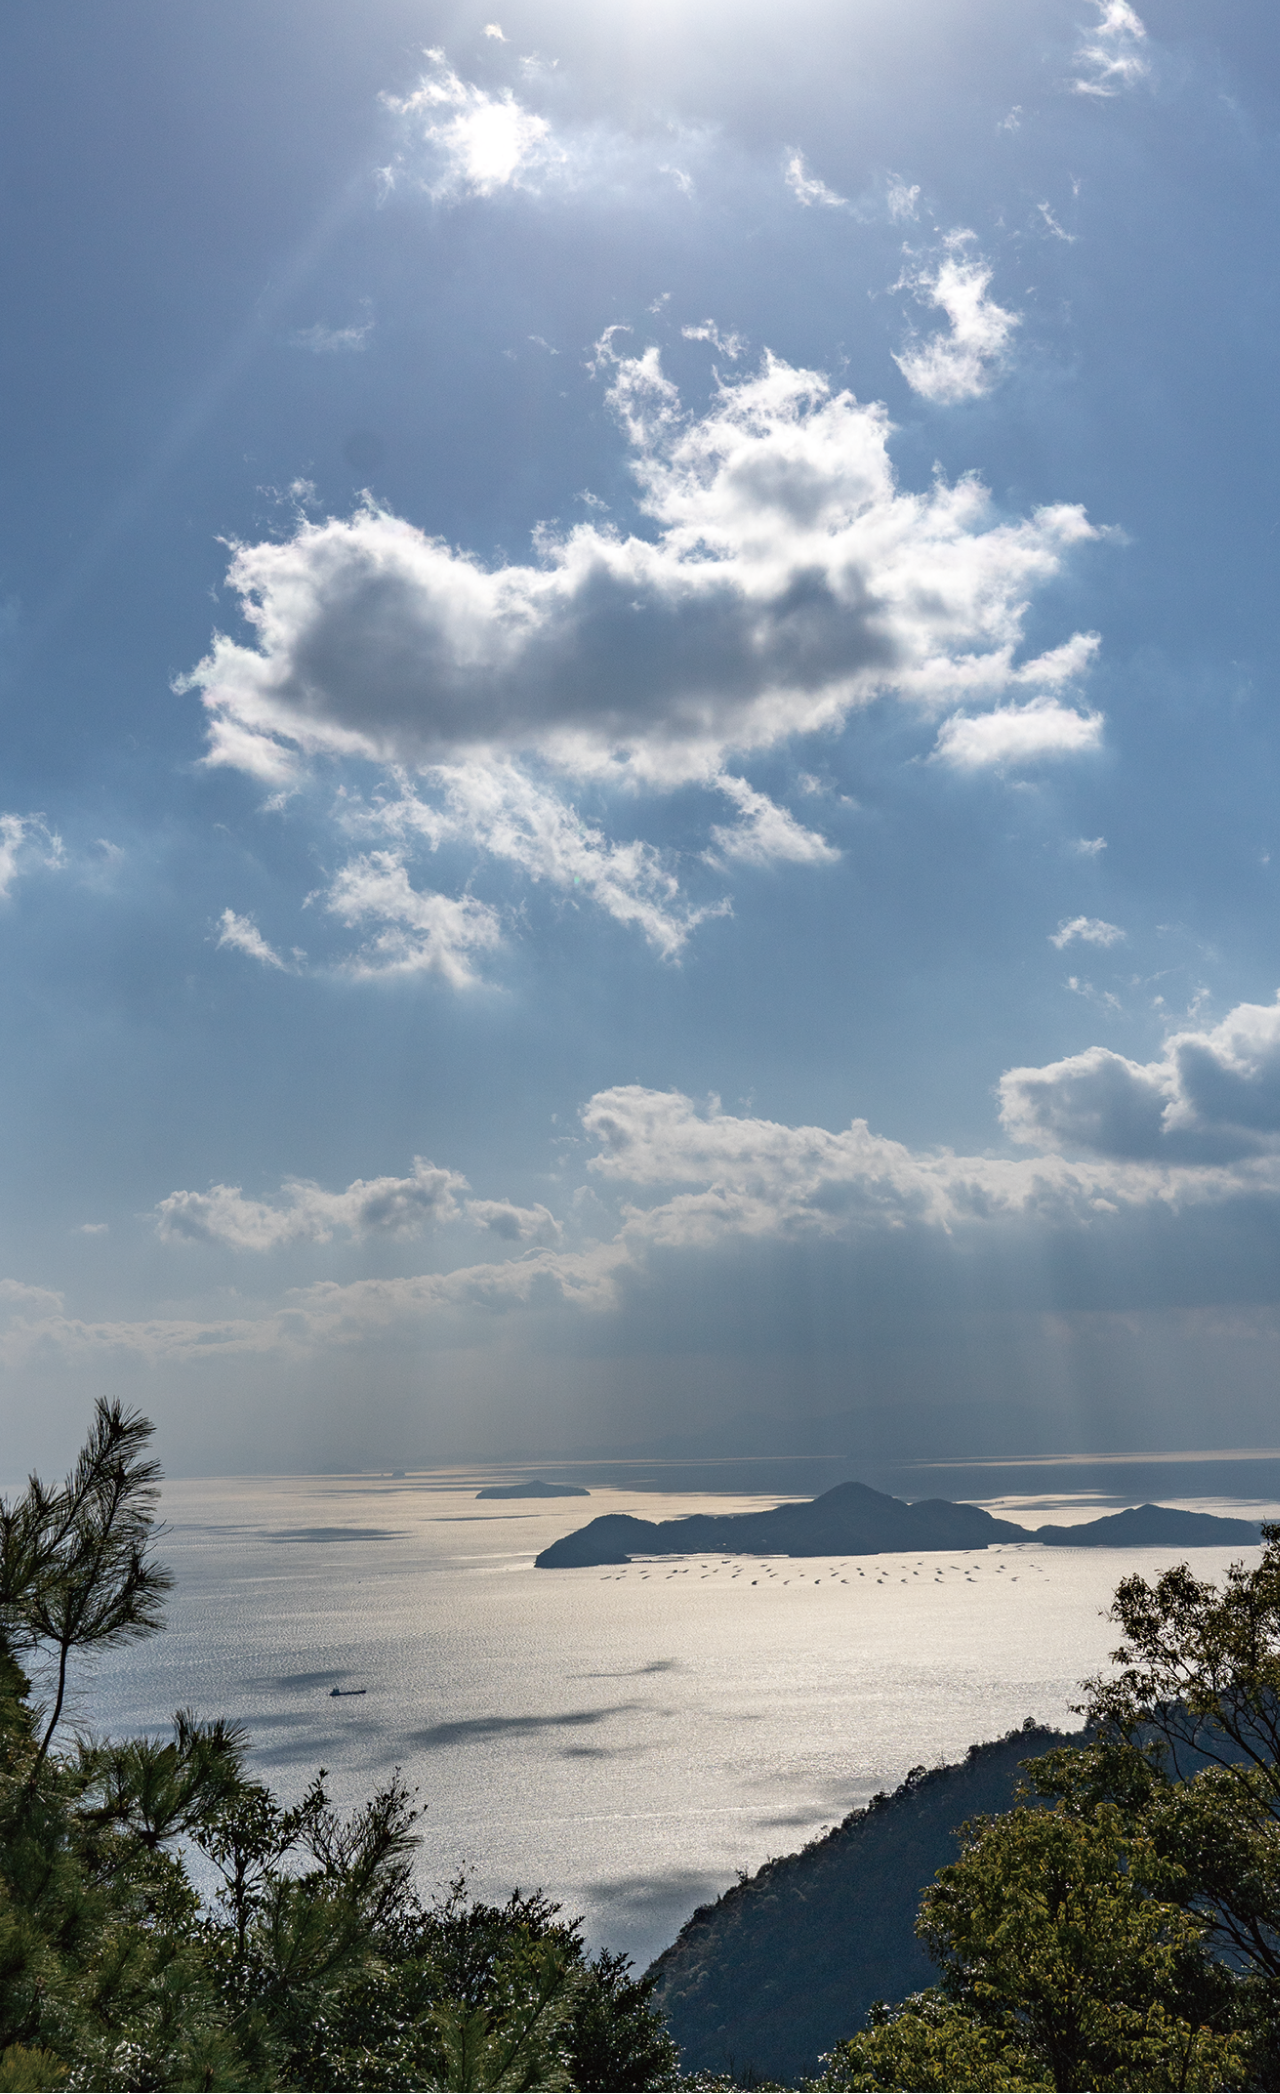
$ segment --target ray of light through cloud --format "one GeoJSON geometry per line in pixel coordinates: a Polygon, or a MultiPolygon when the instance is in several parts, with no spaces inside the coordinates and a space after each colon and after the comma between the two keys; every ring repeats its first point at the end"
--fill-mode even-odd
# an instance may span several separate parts
{"type": "Polygon", "coordinates": [[[1088,1420],[1173,1448],[1210,1384],[1229,1432],[1252,1444],[1275,1329],[1280,1140],[1276,1095],[1272,372],[1264,254],[1275,218],[1259,0],[1197,22],[1111,0],[906,10],[724,13],[531,10],[495,19],[337,10],[322,35],[296,5],[103,17],[52,0],[0,26],[23,235],[11,251],[10,530],[0,543],[0,676],[8,706],[0,868],[9,1097],[0,1332],[20,1466],[94,1385],[155,1390],[176,1461],[220,1467],[662,1444],[682,1432],[731,1454],[740,1417],[783,1452],[833,1415],[905,1461],[940,1443],[1086,1443],[1088,1420]]]}

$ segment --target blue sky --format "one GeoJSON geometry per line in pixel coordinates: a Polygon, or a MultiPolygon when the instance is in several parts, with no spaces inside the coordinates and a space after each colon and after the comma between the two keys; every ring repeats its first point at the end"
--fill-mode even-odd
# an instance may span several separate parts
{"type": "Polygon", "coordinates": [[[274,4],[90,9],[53,0],[0,23],[6,268],[0,901],[6,1094],[0,1348],[13,1459],[55,1461],[102,1388],[146,1406],[174,1469],[358,1466],[552,1450],[831,1444],[894,1458],[1272,1444],[1280,1213],[1274,221],[1280,40],[1262,0],[1204,9],[1170,0],[843,0],[840,6],[274,4]]]}

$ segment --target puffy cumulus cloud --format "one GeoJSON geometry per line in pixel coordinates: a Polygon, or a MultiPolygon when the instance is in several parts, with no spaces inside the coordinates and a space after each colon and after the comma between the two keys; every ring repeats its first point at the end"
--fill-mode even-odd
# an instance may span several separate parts
{"type": "Polygon", "coordinates": [[[1119,927],[1104,920],[1081,915],[1061,923],[1056,933],[1051,934],[1049,941],[1060,951],[1076,941],[1107,948],[1125,939],[1126,933],[1119,927]]]}
{"type": "Polygon", "coordinates": [[[507,1242],[554,1244],[559,1243],[563,1233],[560,1224],[545,1205],[538,1203],[532,1208],[522,1208],[508,1201],[471,1199],[466,1204],[466,1217],[474,1225],[486,1230],[507,1242]]]}
{"type": "Polygon", "coordinates": [[[1122,1207],[1173,1206],[1219,1201],[1250,1189],[1280,1190],[1280,1167],[1243,1175],[1216,1169],[1170,1169],[1142,1163],[1072,1162],[1055,1153],[1028,1159],[958,1156],[948,1150],[921,1152],[871,1132],[863,1119],[838,1132],[725,1114],[715,1098],[701,1109],[687,1096],[625,1085],[596,1095],[583,1110],[583,1125],[599,1148],[589,1167],[600,1177],[634,1187],[693,1187],[647,1207],[627,1207],[627,1235],[634,1244],[706,1244],[730,1236],[844,1235],[853,1230],[930,1226],[947,1230],[1013,1219],[1075,1224],[1122,1207]]]}
{"type": "Polygon", "coordinates": [[[60,869],[66,861],[62,839],[49,828],[43,815],[36,813],[20,814],[0,813],[0,900],[8,899],[15,881],[37,869],[60,869]]]}
{"type": "Polygon", "coordinates": [[[1127,0],[1094,0],[1100,18],[1074,56],[1080,71],[1072,77],[1071,86],[1079,94],[1102,99],[1111,98],[1136,85],[1151,72],[1146,52],[1147,32],[1143,22],[1127,0]]]}
{"type": "Polygon", "coordinates": [[[1005,367],[1014,330],[1020,325],[1020,316],[1000,306],[987,295],[994,270],[981,256],[967,253],[976,236],[962,228],[948,236],[941,260],[903,273],[894,289],[909,288],[920,301],[943,311],[949,324],[947,330],[920,340],[914,337],[894,359],[912,389],[931,401],[943,405],[982,396],[992,388],[1005,367]]]}
{"type": "Polygon", "coordinates": [[[156,1206],[157,1232],[166,1242],[217,1245],[240,1251],[265,1253],[300,1243],[328,1243],[339,1230],[352,1237],[410,1235],[424,1227],[463,1222],[512,1244],[559,1244],[563,1232],[547,1206],[522,1207],[508,1200],[473,1199],[465,1176],[416,1157],[410,1176],[356,1180],[342,1192],[329,1192],[310,1180],[287,1179],[274,1203],[246,1198],[240,1187],[215,1185],[206,1194],[177,1190],[156,1206]]]}
{"type": "Polygon", "coordinates": [[[1078,505],[1049,505],[1018,521],[996,520],[975,477],[907,494],[894,481],[886,412],[768,355],[756,375],[719,386],[705,415],[687,415],[654,350],[624,358],[605,342],[599,358],[612,369],[611,402],[628,435],[650,535],[623,534],[592,518],[563,533],[540,533],[537,563],[489,568],[383,509],[365,505],[349,518],[300,522],[288,540],[235,545],[228,578],[254,636],[250,643],[222,634],[184,684],[200,690],[211,720],[211,757],[275,781],[318,753],[419,765],[532,753],[565,772],[665,785],[717,776],[727,759],[842,723],[853,708],[886,693],[937,712],[962,701],[994,703],[1020,685],[1062,682],[1096,644],[1082,636],[1036,661],[1014,666],[1030,596],[1094,530],[1078,505]]]}
{"type": "MultiPolygon", "coordinates": [[[[640,838],[614,838],[573,806],[566,781],[651,795],[694,784],[734,802],[735,822],[707,822],[714,864],[830,863],[835,848],[740,774],[753,755],[846,723],[858,708],[887,697],[926,717],[948,714],[935,753],[959,770],[1019,763],[1096,747],[1102,723],[1058,696],[1087,674],[1099,639],[1082,632],[1030,660],[1019,659],[1025,617],[1036,589],[1059,574],[1073,547],[1098,534],[1078,506],[1055,505],[1014,520],[998,518],[976,477],[905,493],[894,478],[885,410],[767,354],[755,373],[718,382],[705,412],[688,412],[653,348],[626,354],[614,328],[596,345],[595,365],[629,446],[647,531],[623,532],[598,504],[572,529],[538,531],[533,560],[492,568],[368,501],[347,519],[299,517],[289,538],[234,546],[228,580],[239,597],[250,637],[222,634],[180,687],[199,689],[209,718],[209,762],[245,770],[278,792],[299,784],[317,762],[373,761],[388,777],[367,803],[345,794],[339,820],[369,845],[333,875],[321,898],[329,914],[365,939],[348,964],[361,975],[432,973],[458,988],[472,984],[503,940],[503,919],[488,901],[423,886],[412,855],[454,841],[639,931],[658,955],[675,960],[697,924],[728,907],[724,897],[690,897],[677,859],[640,838]]],[[[245,918],[223,918],[226,941],[274,965],[245,918]]]]}
{"type": "Polygon", "coordinates": [[[1077,710],[1055,698],[1042,697],[1024,705],[1006,705],[981,715],[954,714],[940,728],[933,756],[961,771],[989,768],[1017,767],[1049,759],[1094,753],[1101,745],[1104,722],[1101,712],[1077,710]]]}
{"type": "Polygon", "coordinates": [[[216,1184],[206,1193],[177,1190],[157,1205],[157,1229],[164,1241],[215,1244],[246,1251],[269,1251],[298,1242],[327,1243],[338,1229],[355,1236],[409,1234],[425,1225],[456,1220],[461,1213],[460,1196],[468,1190],[465,1177],[416,1157],[411,1176],[356,1180],[342,1192],[328,1192],[310,1180],[286,1179],[281,1202],[269,1203],[246,1198],[239,1187],[216,1184]]]}
{"type": "Polygon", "coordinates": [[[474,962],[477,953],[492,952],[503,940],[497,910],[467,893],[457,898],[413,887],[405,860],[393,851],[375,851],[354,858],[337,872],[323,896],[326,909],[350,928],[374,925],[371,936],[347,964],[349,971],[363,977],[438,974],[455,988],[472,987],[478,980],[474,962]]]}
{"type": "Polygon", "coordinates": [[[1280,1156],[1280,999],[1275,1005],[1240,1004],[1215,1027],[1171,1033],[1159,1059],[1142,1065],[1100,1046],[1039,1068],[1012,1068],[1000,1083],[1001,1120],[1014,1141],[1043,1148],[1065,1146],[1112,1158],[1155,1159],[1235,1167],[1280,1156]]]}
{"type": "MultiPolygon", "coordinates": [[[[872,1132],[860,1118],[841,1131],[787,1125],[724,1113],[714,1098],[701,1107],[680,1093],[625,1086],[597,1094],[583,1110],[583,1124],[599,1150],[589,1166],[598,1179],[649,1194],[648,1201],[627,1200],[619,1242],[638,1267],[652,1248],[705,1248],[739,1239],[847,1238],[914,1228],[968,1235],[1002,1225],[1087,1229],[1106,1216],[1183,1213],[1261,1197],[1273,1205],[1280,1196],[1280,1144],[1257,1145],[1252,1154],[1208,1141],[1154,1155],[1119,1147],[1112,1153],[1075,1161],[1054,1150],[1029,1158],[957,1155],[948,1149],[918,1151],[872,1132]]],[[[1050,1073],[1014,1071],[1011,1077],[1050,1073]]]]}

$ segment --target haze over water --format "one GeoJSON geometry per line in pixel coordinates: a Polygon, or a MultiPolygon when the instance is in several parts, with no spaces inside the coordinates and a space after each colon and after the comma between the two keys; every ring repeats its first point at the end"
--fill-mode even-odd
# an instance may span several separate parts
{"type": "MultiPolygon", "coordinates": [[[[261,1776],[290,1795],[323,1763],[337,1801],[352,1804],[398,1763],[426,1804],[420,1873],[429,1888],[466,1866],[475,1890],[494,1897],[538,1886],[586,1916],[588,1936],[647,1963],[695,1907],[770,1855],[790,1851],[917,1764],[944,1761],[1030,1717],[1068,1727],[1081,1678],[1104,1663],[1115,1633],[1103,1616],[1119,1577],[1189,1557],[1200,1576],[1218,1577],[1237,1551],[994,1549],[984,1552],[820,1559],[687,1557],[606,1570],[534,1571],[534,1553],[599,1513],[630,1510],[651,1518],[760,1508],[776,1498],[593,1489],[589,1500],[477,1502],[478,1472],[438,1471],[393,1481],[366,1477],[237,1478],[166,1483],[164,1555],[178,1575],[166,1632],[83,1677],[75,1720],[115,1734],[164,1725],[181,1704],[246,1723],[261,1776]],[[365,1694],[333,1699],[334,1685],[365,1694]]],[[[1081,1497],[1025,1510],[1027,1522],[1094,1513],[1081,1497]]]]}

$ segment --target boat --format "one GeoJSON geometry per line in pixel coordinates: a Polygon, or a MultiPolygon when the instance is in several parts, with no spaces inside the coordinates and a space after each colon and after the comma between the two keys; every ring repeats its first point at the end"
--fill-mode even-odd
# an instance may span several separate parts
{"type": "Polygon", "coordinates": [[[366,1686],[355,1689],[345,1689],[335,1686],[330,1692],[331,1699],[343,1696],[351,1696],[362,1695],[368,1692],[366,1686]]]}

